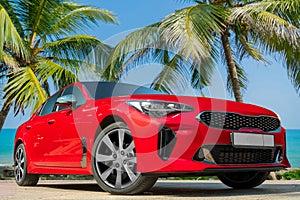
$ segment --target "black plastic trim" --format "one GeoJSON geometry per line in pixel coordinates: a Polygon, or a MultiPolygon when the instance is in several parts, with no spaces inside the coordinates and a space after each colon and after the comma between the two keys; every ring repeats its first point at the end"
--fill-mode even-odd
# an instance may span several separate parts
{"type": "Polygon", "coordinates": [[[283,166],[278,166],[274,167],[265,167],[245,168],[229,168],[231,169],[225,168],[220,168],[216,169],[212,168],[208,168],[202,171],[196,172],[180,172],[160,173],[141,173],[145,176],[149,176],[166,177],[177,177],[196,176],[201,176],[216,175],[225,173],[240,172],[250,172],[254,171],[261,172],[266,172],[277,171],[285,169],[285,167],[283,166]]]}
{"type": "Polygon", "coordinates": [[[168,160],[174,148],[177,138],[175,132],[171,129],[165,126],[161,127],[158,133],[158,154],[161,159],[165,161],[168,160]]]}

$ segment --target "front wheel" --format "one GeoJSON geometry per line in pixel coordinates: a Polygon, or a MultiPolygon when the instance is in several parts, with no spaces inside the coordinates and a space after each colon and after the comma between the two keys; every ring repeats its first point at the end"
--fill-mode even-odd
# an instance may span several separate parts
{"type": "Polygon", "coordinates": [[[158,177],[151,177],[145,176],[140,173],[136,171],[136,158],[135,145],[129,129],[124,123],[120,122],[115,123],[110,125],[100,132],[96,138],[93,150],[92,167],[94,176],[99,186],[104,190],[113,194],[136,194],[141,193],[151,188],[155,183],[158,177]]]}
{"type": "Polygon", "coordinates": [[[32,174],[28,174],[27,169],[27,158],[25,148],[23,144],[19,144],[16,149],[16,151],[14,157],[14,174],[16,182],[19,186],[34,186],[38,183],[39,179],[39,175],[32,174]]]}
{"type": "Polygon", "coordinates": [[[217,177],[226,185],[235,189],[247,189],[255,187],[261,185],[267,178],[269,174],[269,172],[239,172],[235,173],[225,173],[217,177]]]}

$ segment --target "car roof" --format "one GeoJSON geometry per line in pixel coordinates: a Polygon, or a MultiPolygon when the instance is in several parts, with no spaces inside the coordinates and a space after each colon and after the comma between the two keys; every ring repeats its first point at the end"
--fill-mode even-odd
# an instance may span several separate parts
{"type": "Polygon", "coordinates": [[[101,82],[94,81],[90,82],[81,82],[81,84],[85,86],[88,91],[93,99],[97,99],[106,98],[117,96],[124,96],[140,94],[164,94],[164,93],[142,86],[133,85],[133,84],[114,82],[101,82]]]}

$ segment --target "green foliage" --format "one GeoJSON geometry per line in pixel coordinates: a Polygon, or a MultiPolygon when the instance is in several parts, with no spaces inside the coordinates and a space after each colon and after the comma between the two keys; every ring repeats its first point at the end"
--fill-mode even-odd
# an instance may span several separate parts
{"type": "MultiPolygon", "coordinates": [[[[139,65],[142,60],[155,61],[165,66],[159,77],[153,80],[153,87],[163,90],[176,88],[175,82],[182,82],[182,77],[189,81],[194,88],[201,88],[210,84],[211,76],[217,61],[224,59],[224,47],[220,37],[229,31],[229,45],[232,55],[231,59],[236,63],[235,68],[238,75],[239,85],[242,89],[247,89],[247,77],[245,71],[239,64],[245,57],[250,57],[258,61],[267,62],[264,58],[265,54],[270,54],[273,56],[279,56],[283,61],[288,73],[289,77],[297,90],[300,90],[300,57],[300,33],[299,29],[300,19],[300,0],[259,0],[255,1],[245,0],[235,1],[231,0],[211,1],[198,1],[188,0],[185,2],[195,2],[195,5],[178,10],[167,16],[160,22],[135,31],[130,34],[116,46],[108,62],[104,77],[109,80],[117,80],[124,73],[139,65]],[[168,50],[169,54],[168,60],[164,59],[156,59],[157,51],[163,52],[168,50]],[[181,58],[176,60],[189,63],[180,67],[174,67],[174,58],[181,58]],[[190,73],[182,73],[182,71],[187,71],[190,73]],[[181,76],[171,74],[181,74],[181,76]]],[[[232,93],[232,74],[229,75],[227,83],[228,89],[232,93]]],[[[229,64],[226,59],[225,64],[229,64]]]]}
{"type": "Polygon", "coordinates": [[[277,174],[277,175],[279,179],[292,180],[300,180],[300,170],[298,169],[299,170],[294,170],[288,171],[282,174],[277,174]]]}
{"type": "Polygon", "coordinates": [[[95,62],[89,59],[90,54],[102,48],[106,50],[111,48],[94,37],[84,34],[87,29],[92,27],[100,22],[111,23],[117,23],[115,16],[110,11],[94,7],[77,4],[70,1],[54,0],[20,0],[16,1],[0,0],[0,71],[6,75],[0,77],[6,79],[7,83],[4,90],[5,94],[5,101],[8,106],[14,105],[15,114],[27,108],[31,108],[33,113],[49,95],[49,84],[53,83],[56,88],[64,86],[77,80],[77,74],[80,67],[90,68],[95,68],[95,62]]]}
{"type": "Polygon", "coordinates": [[[0,4],[0,60],[3,60],[3,54],[2,52],[6,49],[4,48],[8,48],[10,49],[18,55],[16,56],[21,56],[25,58],[26,58],[26,49],[23,42],[21,37],[18,32],[5,8],[0,4]]]}

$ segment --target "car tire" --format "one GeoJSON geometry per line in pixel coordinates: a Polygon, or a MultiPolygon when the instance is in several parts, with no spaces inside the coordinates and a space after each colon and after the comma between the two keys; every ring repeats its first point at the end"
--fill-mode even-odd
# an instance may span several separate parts
{"type": "Polygon", "coordinates": [[[93,174],[99,186],[105,191],[109,192],[113,194],[139,194],[149,189],[154,185],[157,180],[157,177],[149,176],[145,176],[140,173],[136,172],[136,158],[135,147],[133,139],[129,130],[125,123],[121,122],[117,122],[108,126],[99,132],[95,141],[93,150],[92,165],[93,174]]]}
{"type": "Polygon", "coordinates": [[[239,172],[237,173],[226,173],[218,176],[219,179],[226,185],[232,188],[237,189],[247,189],[255,187],[261,185],[267,178],[269,174],[269,172],[239,172]]]}
{"type": "Polygon", "coordinates": [[[19,144],[16,149],[14,157],[14,174],[16,182],[19,186],[36,186],[39,180],[39,175],[33,174],[28,174],[27,169],[27,157],[24,145],[23,144],[19,144]]]}

